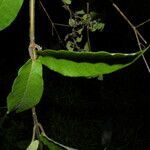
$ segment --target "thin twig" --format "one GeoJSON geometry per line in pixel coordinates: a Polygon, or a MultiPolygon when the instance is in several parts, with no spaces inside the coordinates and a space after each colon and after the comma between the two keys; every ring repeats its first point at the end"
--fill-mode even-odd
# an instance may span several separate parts
{"type": "Polygon", "coordinates": [[[35,130],[34,131],[33,129],[33,134],[37,136],[37,137],[40,135],[40,131],[38,127],[38,121],[36,111],[34,106],[32,109],[32,114],[34,126],[35,130]],[[34,132],[35,131],[35,134],[34,132]]]}
{"type": "MultiPolygon", "coordinates": [[[[142,51],[142,49],[140,41],[138,35],[136,31],[136,27],[134,30],[134,31],[136,38],[140,51],[142,51]]],[[[150,68],[146,59],[144,55],[142,53],[142,57],[145,64],[149,73],[150,73],[150,68]]]]}
{"type": "MultiPolygon", "coordinates": [[[[112,4],[114,7],[120,14],[130,26],[134,31],[135,26],[131,23],[131,22],[120,9],[115,3],[112,4]]],[[[147,42],[144,38],[139,32],[137,29],[136,31],[138,35],[142,40],[146,45],[147,43],[147,42]]]]}
{"type": "Polygon", "coordinates": [[[42,0],[39,0],[39,2],[43,10],[48,18],[48,19],[50,22],[52,26],[52,36],[53,34],[53,29],[54,29],[60,43],[63,44],[63,42],[55,26],[55,24],[52,20],[46,9],[41,1],[42,0]]]}
{"type": "Polygon", "coordinates": [[[144,25],[149,22],[150,22],[150,19],[147,19],[147,20],[143,22],[136,26],[136,28],[138,28],[144,25]]]}
{"type": "MultiPolygon", "coordinates": [[[[87,34],[87,38],[88,48],[90,52],[91,50],[91,45],[90,40],[89,29],[89,25],[87,25],[87,32],[86,30],[87,34]]],[[[87,1],[87,13],[89,16],[89,3],[87,1]]]]}
{"type": "Polygon", "coordinates": [[[65,24],[55,23],[53,23],[57,26],[68,27],[70,28],[71,26],[65,24]]]}
{"type": "MultiPolygon", "coordinates": [[[[144,45],[140,42],[140,38],[146,45],[147,43],[147,42],[137,29],[138,28],[131,23],[131,22],[120,9],[115,3],[112,4],[113,6],[120,14],[130,26],[133,30],[137,41],[138,46],[140,51],[142,51],[142,49],[141,45],[144,45]]],[[[142,54],[142,57],[145,64],[149,73],[150,73],[150,66],[149,66],[147,61],[146,60],[145,56],[142,54]]],[[[142,25],[144,24],[143,22],[142,25]]]]}

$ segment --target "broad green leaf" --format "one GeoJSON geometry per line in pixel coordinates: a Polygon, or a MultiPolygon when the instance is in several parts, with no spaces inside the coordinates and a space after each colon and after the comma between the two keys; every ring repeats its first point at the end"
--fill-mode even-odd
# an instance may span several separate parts
{"type": "Polygon", "coordinates": [[[33,140],[35,141],[32,141],[26,150],[37,150],[39,145],[39,141],[37,140],[33,140]]]}
{"type": "Polygon", "coordinates": [[[49,150],[78,150],[61,144],[47,137],[43,134],[41,134],[39,139],[43,144],[47,146],[49,150]]]}
{"type": "Polygon", "coordinates": [[[6,28],[7,27],[13,22],[17,15],[23,3],[23,0],[0,0],[0,31],[6,28]]]}
{"type": "MultiPolygon", "coordinates": [[[[38,51],[38,54],[43,56],[39,58],[42,64],[43,64],[48,67],[48,68],[65,76],[74,77],[97,77],[100,75],[108,74],[131,65],[133,63],[141,56],[142,52],[130,53],[131,54],[117,53],[109,53],[104,51],[96,52],[74,52],[63,50],[55,51],[57,50],[46,50],[42,51],[38,51]]],[[[147,47],[143,52],[144,53],[150,47],[147,47]]]]}
{"type": "Polygon", "coordinates": [[[42,66],[39,60],[37,60],[33,61],[29,60],[19,69],[18,75],[15,80],[12,87],[12,91],[10,93],[7,98],[7,104],[8,112],[16,110],[16,112],[21,112],[23,111],[31,108],[37,104],[38,104],[41,98],[43,91],[43,85],[42,70],[42,66]]]}

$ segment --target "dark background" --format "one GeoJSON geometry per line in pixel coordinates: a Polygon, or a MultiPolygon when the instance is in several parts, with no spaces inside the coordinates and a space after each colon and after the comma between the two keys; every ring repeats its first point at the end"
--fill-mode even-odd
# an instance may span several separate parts
{"type": "MultiPolygon", "coordinates": [[[[37,107],[37,111],[40,121],[44,127],[47,134],[52,138],[64,144],[83,150],[100,150],[104,149],[101,143],[101,139],[105,130],[112,135],[108,149],[121,150],[143,150],[150,146],[149,111],[150,106],[149,99],[149,89],[150,85],[149,74],[142,59],[125,69],[105,76],[103,81],[99,81],[95,79],[88,80],[83,78],[67,78],[44,68],[44,76],[45,86],[43,98],[37,107]]],[[[1,150],[23,150],[30,142],[32,135],[32,123],[31,112],[27,111],[19,114],[12,114],[6,117],[5,122],[1,123],[6,110],[6,98],[11,89],[13,81],[17,74],[17,70],[22,66],[29,57],[28,52],[29,37],[28,36],[29,17],[28,10],[28,1],[25,1],[23,6],[16,20],[12,23],[10,27],[0,32],[0,115],[1,119],[0,124],[0,140],[2,143],[0,147],[1,150]]],[[[104,31],[91,34],[91,42],[94,50],[104,50],[112,52],[134,52],[139,50],[132,30],[129,26],[112,6],[110,1],[106,0],[90,0],[90,8],[98,12],[106,25],[104,31]]],[[[56,36],[51,37],[51,26],[46,16],[37,1],[36,16],[36,42],[44,48],[48,48],[57,49],[62,48],[58,41],[56,36]]],[[[148,19],[150,15],[150,7],[149,0],[121,0],[114,1],[129,18],[132,22],[136,25],[148,19]]],[[[49,14],[54,22],[61,23],[67,23],[68,13],[62,8],[62,4],[60,0],[48,0],[43,2],[49,14]]],[[[149,43],[150,39],[150,22],[138,29],[149,43]]],[[[84,0],[74,0],[72,8],[74,10],[86,9],[86,5],[84,0]]],[[[57,27],[61,37],[63,39],[68,30],[61,27],[57,27]]],[[[150,65],[149,51],[145,56],[150,65]]]]}

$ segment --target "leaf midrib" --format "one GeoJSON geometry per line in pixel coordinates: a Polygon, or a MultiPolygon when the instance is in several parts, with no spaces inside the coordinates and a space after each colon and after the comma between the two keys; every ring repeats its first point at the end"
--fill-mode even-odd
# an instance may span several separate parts
{"type": "Polygon", "coordinates": [[[27,92],[27,88],[30,82],[29,82],[31,74],[32,74],[32,69],[33,71],[32,67],[33,68],[35,62],[32,61],[31,64],[32,62],[30,72],[28,77],[26,86],[25,87],[25,91],[22,98],[21,99],[21,100],[18,106],[17,107],[17,108],[21,106],[21,105],[24,100],[25,96],[27,92]]]}

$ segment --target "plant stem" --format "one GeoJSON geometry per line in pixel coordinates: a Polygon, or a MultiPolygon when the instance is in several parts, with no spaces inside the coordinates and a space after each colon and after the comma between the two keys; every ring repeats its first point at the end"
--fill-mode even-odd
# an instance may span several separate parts
{"type": "Polygon", "coordinates": [[[149,22],[150,22],[150,19],[149,19],[145,21],[136,26],[136,28],[138,28],[144,25],[149,22]]]}
{"type": "MultiPolygon", "coordinates": [[[[131,22],[120,9],[115,3],[112,3],[113,6],[120,14],[130,26],[133,30],[135,35],[138,46],[140,51],[142,51],[142,46],[141,48],[142,43],[140,42],[140,38],[146,45],[147,43],[147,42],[137,29],[137,28],[138,27],[144,24],[150,20],[148,20],[145,22],[141,24],[140,24],[136,27],[137,26],[132,25],[134,24],[132,23],[131,22]]],[[[150,66],[149,66],[147,61],[144,55],[142,53],[142,57],[145,64],[149,73],[150,73],[150,66]]]]}
{"type": "Polygon", "coordinates": [[[41,50],[41,47],[35,43],[35,0],[30,0],[29,5],[29,11],[30,23],[29,32],[29,36],[30,42],[28,50],[29,50],[29,54],[31,59],[34,60],[37,58],[35,50],[38,49],[36,50],[41,50]]]}
{"type": "Polygon", "coordinates": [[[34,60],[36,59],[36,56],[34,51],[35,49],[35,0],[30,0],[29,5],[29,13],[30,21],[29,34],[30,42],[29,47],[28,51],[29,49],[29,54],[31,59],[34,60]]]}
{"type": "MultiPolygon", "coordinates": [[[[29,5],[30,22],[29,35],[30,40],[29,47],[29,54],[32,60],[36,60],[37,57],[36,54],[35,50],[38,49],[39,51],[40,47],[41,46],[38,46],[35,42],[35,0],[30,0],[29,5]]],[[[34,125],[33,128],[33,133],[32,140],[36,139],[34,138],[36,137],[37,139],[40,135],[40,130],[38,124],[39,124],[35,108],[34,106],[32,109],[32,116],[34,125]]],[[[40,149],[42,150],[42,144],[40,144],[40,149]]]]}
{"type": "Polygon", "coordinates": [[[29,11],[30,17],[30,33],[29,38],[30,36],[30,42],[34,43],[35,41],[35,0],[30,0],[30,5],[29,3],[30,7],[29,5],[30,9],[30,13],[29,11]]]}
{"type": "MultiPolygon", "coordinates": [[[[52,37],[53,35],[53,28],[55,32],[60,43],[63,45],[63,42],[55,26],[55,24],[52,20],[46,9],[41,1],[41,0],[39,2],[43,10],[48,18],[49,22],[50,21],[52,28],[52,37]]],[[[59,24],[56,25],[66,26],[69,27],[67,25],[59,24]]]]}
{"type": "MultiPolygon", "coordinates": [[[[87,34],[87,40],[88,46],[88,50],[91,51],[91,45],[90,40],[89,29],[89,25],[87,25],[87,32],[86,30],[87,34]]],[[[89,16],[89,3],[87,3],[87,13],[89,16]]]]}
{"type": "Polygon", "coordinates": [[[35,107],[33,107],[32,110],[32,116],[35,130],[33,130],[33,135],[36,135],[38,137],[40,135],[40,131],[38,125],[39,124],[36,112],[35,107]]]}

